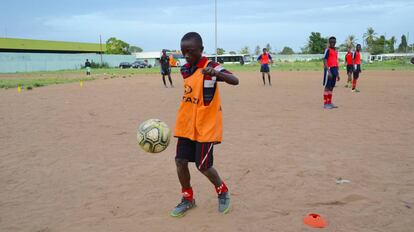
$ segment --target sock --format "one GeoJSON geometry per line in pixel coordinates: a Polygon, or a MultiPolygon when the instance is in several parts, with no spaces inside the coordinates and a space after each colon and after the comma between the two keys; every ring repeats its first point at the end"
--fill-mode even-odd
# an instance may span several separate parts
{"type": "Polygon", "coordinates": [[[222,184],[220,186],[215,188],[218,195],[219,194],[223,193],[228,192],[228,189],[224,182],[222,182],[222,184]]]}
{"type": "Polygon", "coordinates": [[[328,104],[328,91],[324,91],[324,103],[325,105],[328,104]]]}
{"type": "Polygon", "coordinates": [[[357,80],[358,79],[353,79],[352,84],[352,89],[355,89],[356,88],[357,80]]]}
{"type": "Polygon", "coordinates": [[[327,102],[327,104],[332,104],[332,91],[328,91],[327,102]]]}
{"type": "Polygon", "coordinates": [[[182,192],[183,196],[186,200],[191,201],[193,201],[193,191],[191,187],[187,189],[184,189],[183,187],[182,192]]]}

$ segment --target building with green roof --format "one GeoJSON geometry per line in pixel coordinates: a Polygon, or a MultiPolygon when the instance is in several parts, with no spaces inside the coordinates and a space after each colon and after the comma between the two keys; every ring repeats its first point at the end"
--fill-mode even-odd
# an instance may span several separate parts
{"type": "Polygon", "coordinates": [[[106,49],[106,44],[92,43],[68,42],[57,41],[39,40],[26,39],[10,38],[0,38],[0,52],[13,52],[36,53],[105,53],[106,49]]]}

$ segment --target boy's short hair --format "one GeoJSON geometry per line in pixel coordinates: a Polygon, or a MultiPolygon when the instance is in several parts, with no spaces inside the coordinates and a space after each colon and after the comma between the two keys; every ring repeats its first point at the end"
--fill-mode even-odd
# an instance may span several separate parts
{"type": "Polygon", "coordinates": [[[328,39],[330,40],[332,39],[336,40],[336,37],[332,36],[328,39]]]}
{"type": "Polygon", "coordinates": [[[193,40],[198,43],[201,47],[203,46],[203,42],[201,36],[196,32],[189,32],[187,33],[182,37],[181,42],[184,41],[189,40],[193,40]]]}

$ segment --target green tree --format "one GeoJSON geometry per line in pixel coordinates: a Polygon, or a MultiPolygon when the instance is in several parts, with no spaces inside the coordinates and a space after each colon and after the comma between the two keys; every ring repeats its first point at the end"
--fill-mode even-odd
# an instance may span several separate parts
{"type": "Polygon", "coordinates": [[[304,53],[313,54],[322,54],[327,46],[327,38],[323,38],[319,32],[311,32],[311,34],[308,39],[308,43],[305,48],[302,49],[304,53]]]}
{"type": "Polygon", "coordinates": [[[129,51],[129,44],[121,40],[116,39],[115,37],[110,37],[106,42],[106,46],[107,50],[106,53],[109,54],[130,54],[129,51]]]}
{"type": "Polygon", "coordinates": [[[255,48],[255,50],[254,54],[256,55],[260,55],[261,53],[261,49],[259,45],[258,44],[255,48]]]}
{"type": "Polygon", "coordinates": [[[250,54],[250,50],[248,46],[244,46],[246,47],[243,47],[240,51],[241,54],[250,54]]]}
{"type": "Polygon", "coordinates": [[[143,52],[143,49],[137,46],[130,46],[128,51],[130,52],[128,53],[132,53],[143,52]]]}
{"type": "Polygon", "coordinates": [[[222,48],[217,48],[216,54],[219,55],[223,55],[225,52],[226,51],[222,48]]]}
{"type": "Polygon", "coordinates": [[[407,40],[405,35],[402,35],[401,40],[401,42],[398,47],[398,52],[402,52],[403,53],[407,52],[408,45],[407,44],[407,40]]]}
{"type": "Polygon", "coordinates": [[[235,55],[237,53],[234,51],[230,51],[229,54],[235,55]]]}
{"type": "Polygon", "coordinates": [[[370,53],[374,55],[378,54],[385,53],[386,41],[385,37],[386,36],[382,35],[378,38],[373,40],[370,45],[369,48],[370,53]]]}
{"type": "Polygon", "coordinates": [[[289,55],[294,54],[294,52],[292,48],[285,46],[279,54],[289,55]]]}
{"type": "Polygon", "coordinates": [[[392,36],[388,41],[387,39],[387,43],[386,52],[389,53],[393,53],[395,52],[395,48],[396,40],[395,36],[392,36]]]}

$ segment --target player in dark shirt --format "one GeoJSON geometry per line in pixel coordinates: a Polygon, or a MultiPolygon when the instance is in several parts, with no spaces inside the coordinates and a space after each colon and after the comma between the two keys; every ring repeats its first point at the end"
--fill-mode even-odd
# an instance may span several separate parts
{"type": "Polygon", "coordinates": [[[168,87],[165,80],[165,75],[167,75],[170,83],[171,87],[174,87],[172,82],[171,75],[170,61],[168,55],[167,57],[166,51],[164,48],[162,51],[162,54],[160,58],[161,73],[164,85],[166,88],[168,87]]]}
{"type": "Polygon", "coordinates": [[[91,64],[87,58],[85,64],[86,71],[86,75],[91,75],[91,64]]]}

